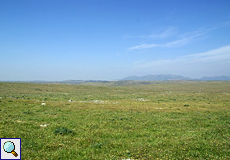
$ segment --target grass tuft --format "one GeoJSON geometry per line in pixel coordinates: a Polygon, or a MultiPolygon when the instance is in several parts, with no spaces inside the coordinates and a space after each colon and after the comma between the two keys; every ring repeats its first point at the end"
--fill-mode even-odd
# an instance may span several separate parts
{"type": "Polygon", "coordinates": [[[63,127],[59,128],[57,128],[54,132],[54,134],[66,135],[70,134],[74,134],[75,133],[71,130],[67,128],[63,127]]]}

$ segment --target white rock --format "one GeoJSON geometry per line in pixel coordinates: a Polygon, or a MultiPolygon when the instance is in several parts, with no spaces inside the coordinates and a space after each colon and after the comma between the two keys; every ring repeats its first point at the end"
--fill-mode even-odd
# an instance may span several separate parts
{"type": "Polygon", "coordinates": [[[47,124],[43,124],[45,125],[40,125],[40,127],[47,127],[47,124]]]}

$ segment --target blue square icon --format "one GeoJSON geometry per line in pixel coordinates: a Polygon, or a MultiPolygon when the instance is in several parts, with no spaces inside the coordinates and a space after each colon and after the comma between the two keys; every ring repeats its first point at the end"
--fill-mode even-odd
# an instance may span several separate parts
{"type": "Polygon", "coordinates": [[[0,138],[1,144],[0,156],[0,160],[15,160],[13,159],[21,160],[21,138],[0,138]]]}

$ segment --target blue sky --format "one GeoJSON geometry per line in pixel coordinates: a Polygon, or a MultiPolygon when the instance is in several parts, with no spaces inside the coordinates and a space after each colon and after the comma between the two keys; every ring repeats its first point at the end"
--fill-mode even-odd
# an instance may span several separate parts
{"type": "Polygon", "coordinates": [[[98,80],[114,80],[134,75],[139,76],[151,74],[176,74],[193,78],[199,78],[205,76],[214,76],[225,75],[230,76],[230,12],[229,8],[230,4],[230,0],[111,0],[0,0],[0,81],[13,80],[67,80],[71,79],[98,80]]]}

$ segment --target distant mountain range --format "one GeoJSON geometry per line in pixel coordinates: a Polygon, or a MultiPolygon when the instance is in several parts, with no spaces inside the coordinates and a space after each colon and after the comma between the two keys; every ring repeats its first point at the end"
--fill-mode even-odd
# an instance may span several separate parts
{"type": "MultiPolygon", "coordinates": [[[[230,81],[230,77],[228,76],[218,76],[208,77],[204,77],[197,79],[195,79],[178,75],[168,74],[161,74],[159,75],[155,75],[137,76],[130,76],[122,79],[116,80],[115,81],[116,84],[122,84],[126,81],[163,81],[178,80],[202,81],[230,81]]],[[[55,83],[68,84],[72,84],[89,83],[99,82],[102,83],[109,83],[113,81],[99,80],[73,80],[55,81],[48,81],[36,80],[34,81],[4,81],[7,82],[11,82],[30,83],[55,83]]],[[[146,83],[148,82],[144,82],[146,83]]]]}
{"type": "Polygon", "coordinates": [[[209,81],[226,81],[230,80],[230,77],[228,76],[215,76],[211,77],[203,77],[198,80],[209,81]]]}
{"type": "Polygon", "coordinates": [[[27,83],[25,82],[32,83],[54,83],[69,84],[73,84],[88,83],[99,82],[103,83],[107,83],[110,81],[100,80],[71,80],[57,81],[46,81],[36,80],[34,81],[21,81],[19,82],[23,82],[27,83]]]}
{"type": "Polygon", "coordinates": [[[138,76],[131,76],[121,79],[124,80],[141,81],[160,81],[177,80],[192,80],[209,81],[226,81],[230,80],[230,77],[226,76],[220,76],[208,77],[204,77],[197,79],[195,79],[191,78],[178,75],[168,74],[162,74],[160,75],[154,75],[138,76]]]}

